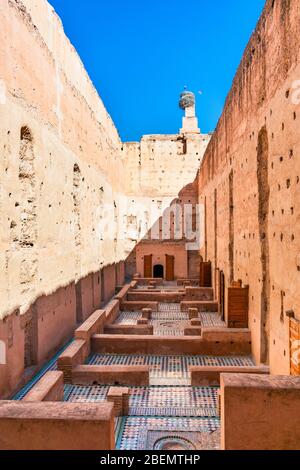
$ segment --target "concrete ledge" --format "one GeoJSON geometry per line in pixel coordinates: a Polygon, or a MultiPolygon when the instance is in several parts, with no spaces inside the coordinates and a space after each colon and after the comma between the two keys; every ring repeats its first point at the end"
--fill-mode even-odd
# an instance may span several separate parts
{"type": "Polygon", "coordinates": [[[74,340],[70,345],[61,355],[58,359],[57,364],[58,370],[62,371],[64,375],[64,383],[72,383],[72,369],[76,366],[84,363],[88,356],[89,352],[89,346],[86,341],[82,340],[74,340]]]}
{"type": "Polygon", "coordinates": [[[148,302],[142,301],[125,301],[127,302],[122,302],[121,307],[120,305],[121,311],[140,311],[144,308],[151,308],[153,312],[154,311],[157,312],[158,310],[158,302],[156,301],[146,301],[148,302]]]}
{"type": "Polygon", "coordinates": [[[125,335],[123,334],[136,335],[153,335],[154,331],[154,329],[153,325],[143,325],[139,324],[135,325],[126,325],[112,324],[114,325],[109,325],[105,327],[104,333],[106,334],[125,335]]]}
{"type": "Polygon", "coordinates": [[[180,308],[182,312],[187,312],[189,308],[196,308],[201,312],[218,312],[218,302],[214,301],[182,301],[180,305],[180,308]]]}
{"type": "Polygon", "coordinates": [[[32,403],[8,401],[0,402],[0,450],[111,450],[115,449],[114,434],[114,421],[113,404],[108,402],[100,403],[32,403]]]}
{"type": "Polygon", "coordinates": [[[30,402],[58,402],[63,401],[64,391],[64,383],[63,372],[59,371],[48,371],[39,381],[27,394],[23,399],[23,401],[30,402]]]}
{"type": "Polygon", "coordinates": [[[217,356],[226,355],[249,355],[251,352],[251,344],[248,342],[237,337],[236,342],[230,334],[221,341],[210,340],[197,336],[185,336],[179,337],[124,335],[93,335],[91,342],[91,346],[94,353],[138,354],[173,355],[189,354],[194,355],[200,354],[217,356]]]}
{"type": "Polygon", "coordinates": [[[299,450],[300,436],[300,377],[286,376],[274,376],[243,374],[221,374],[221,446],[223,450],[299,450]]]}
{"type": "Polygon", "coordinates": [[[264,374],[269,374],[269,367],[264,366],[242,367],[235,367],[219,366],[215,367],[211,366],[192,366],[189,368],[191,376],[191,386],[220,386],[220,377],[222,373],[229,373],[264,374]]]}
{"type": "Polygon", "coordinates": [[[106,319],[106,315],[104,310],[97,310],[79,327],[75,331],[75,338],[79,340],[85,340],[89,348],[90,340],[91,336],[94,334],[103,332],[103,327],[106,319]]]}
{"type": "Polygon", "coordinates": [[[97,384],[102,385],[117,385],[148,386],[149,382],[150,366],[107,366],[85,365],[74,367],[72,376],[73,384],[80,385],[92,385],[97,384]]]}

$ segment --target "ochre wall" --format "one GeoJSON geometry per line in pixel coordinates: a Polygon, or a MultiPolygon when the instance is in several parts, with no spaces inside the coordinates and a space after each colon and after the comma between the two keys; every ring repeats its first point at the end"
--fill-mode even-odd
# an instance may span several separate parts
{"type": "Polygon", "coordinates": [[[296,80],[300,80],[299,47],[300,21],[300,4],[298,0],[287,0],[275,1],[268,0],[261,18],[246,50],[226,102],[223,113],[205,154],[199,175],[200,204],[206,205],[206,244],[200,252],[206,260],[211,260],[214,266],[224,271],[227,287],[232,279],[239,279],[250,286],[250,325],[252,333],[253,351],[257,362],[270,362],[272,373],[289,374],[289,321],[285,314],[287,310],[294,310],[296,317],[300,318],[299,282],[300,278],[300,242],[297,227],[300,217],[299,193],[300,187],[300,135],[299,131],[300,103],[296,80]]]}

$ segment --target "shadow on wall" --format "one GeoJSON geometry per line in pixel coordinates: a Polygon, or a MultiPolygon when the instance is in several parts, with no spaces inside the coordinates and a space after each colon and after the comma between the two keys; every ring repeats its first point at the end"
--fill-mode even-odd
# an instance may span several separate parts
{"type": "Polygon", "coordinates": [[[142,240],[136,244],[134,248],[127,257],[125,263],[126,280],[130,280],[137,272],[142,277],[148,278],[155,277],[161,277],[168,281],[174,280],[178,278],[184,278],[199,279],[200,273],[200,265],[203,260],[200,254],[200,247],[196,246],[191,249],[191,244],[196,241],[196,234],[202,229],[201,220],[197,220],[198,190],[198,175],[195,180],[183,188],[178,195],[165,210],[160,218],[155,221],[142,240]],[[189,220],[189,229],[194,235],[193,237],[187,236],[185,224],[185,220],[189,220]],[[175,207],[177,207],[179,217],[175,217],[176,213],[175,207]]]}

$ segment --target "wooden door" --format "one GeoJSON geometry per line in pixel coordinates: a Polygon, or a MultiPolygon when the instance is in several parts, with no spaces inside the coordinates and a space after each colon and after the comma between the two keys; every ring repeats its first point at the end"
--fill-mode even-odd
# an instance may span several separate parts
{"type": "Polygon", "coordinates": [[[212,287],[212,277],[211,266],[211,262],[201,262],[200,269],[200,287],[212,287]]]}
{"type": "Polygon", "coordinates": [[[223,271],[220,271],[219,276],[219,291],[220,309],[220,313],[222,320],[225,320],[225,277],[223,271]]]}
{"type": "Polygon", "coordinates": [[[248,320],[249,298],[249,286],[243,287],[229,287],[227,291],[228,295],[227,326],[230,328],[248,328],[248,320]]]}
{"type": "Polygon", "coordinates": [[[147,278],[152,278],[152,254],[150,255],[145,255],[144,258],[144,277],[147,278]]]}
{"type": "Polygon", "coordinates": [[[174,281],[174,256],[172,256],[166,255],[166,281],[174,281]]]}

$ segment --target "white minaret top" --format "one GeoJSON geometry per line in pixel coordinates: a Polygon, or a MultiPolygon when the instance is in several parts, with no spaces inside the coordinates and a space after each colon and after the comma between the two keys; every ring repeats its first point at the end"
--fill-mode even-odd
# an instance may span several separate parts
{"type": "Polygon", "coordinates": [[[200,130],[198,127],[198,120],[195,113],[195,95],[191,92],[186,90],[180,94],[180,99],[179,104],[180,108],[185,111],[185,115],[183,118],[183,125],[180,131],[181,134],[189,134],[187,133],[199,134],[200,130]]]}

